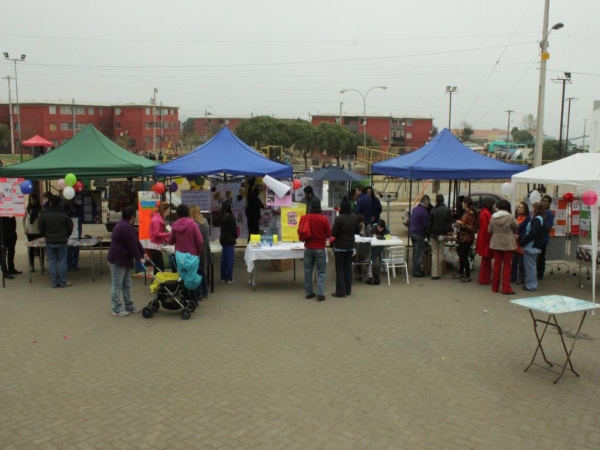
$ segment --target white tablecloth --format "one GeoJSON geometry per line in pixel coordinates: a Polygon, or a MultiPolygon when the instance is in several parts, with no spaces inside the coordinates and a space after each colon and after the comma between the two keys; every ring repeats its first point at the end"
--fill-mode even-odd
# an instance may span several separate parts
{"type": "Polygon", "coordinates": [[[402,239],[396,237],[392,237],[389,239],[378,239],[375,237],[363,237],[355,236],[356,242],[371,242],[372,247],[383,246],[404,246],[405,244],[402,239]]]}
{"type": "Polygon", "coordinates": [[[245,257],[244,257],[248,272],[251,273],[254,269],[254,261],[259,260],[297,259],[300,259],[304,257],[304,243],[295,243],[291,244],[287,243],[281,243],[280,245],[256,247],[246,246],[245,257]]]}
{"type": "MultiPolygon", "coordinates": [[[[210,242],[211,253],[214,254],[222,251],[222,247],[220,243],[215,241],[216,242],[210,242]]],[[[175,252],[174,246],[172,245],[163,245],[162,250],[163,252],[168,254],[169,255],[173,255],[175,252]]]]}

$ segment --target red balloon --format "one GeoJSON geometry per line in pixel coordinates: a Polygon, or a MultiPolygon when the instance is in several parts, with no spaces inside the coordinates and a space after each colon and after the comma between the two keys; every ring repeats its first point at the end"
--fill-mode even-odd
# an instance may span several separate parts
{"type": "Polygon", "coordinates": [[[84,183],[78,180],[73,187],[76,192],[79,193],[83,191],[85,187],[84,183]]]}
{"type": "Polygon", "coordinates": [[[595,191],[591,190],[585,191],[582,197],[582,200],[585,205],[591,206],[595,204],[597,204],[596,203],[598,199],[598,195],[595,191]]]}
{"type": "Polygon", "coordinates": [[[164,183],[160,182],[157,182],[154,187],[155,192],[159,194],[163,194],[164,193],[166,189],[164,183]]]}
{"type": "Polygon", "coordinates": [[[574,198],[574,195],[571,193],[566,193],[563,195],[563,199],[568,202],[573,202],[574,198]]]}
{"type": "Polygon", "coordinates": [[[293,183],[294,190],[296,190],[300,189],[302,185],[301,180],[297,179],[295,179],[294,178],[293,183]]]}

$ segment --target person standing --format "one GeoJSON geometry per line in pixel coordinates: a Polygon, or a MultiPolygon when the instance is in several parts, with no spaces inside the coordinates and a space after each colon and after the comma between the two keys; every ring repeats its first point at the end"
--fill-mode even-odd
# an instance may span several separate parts
{"type": "Polygon", "coordinates": [[[531,291],[536,291],[538,287],[537,272],[536,262],[539,255],[544,244],[544,218],[545,210],[541,203],[536,202],[532,205],[533,213],[533,217],[526,227],[526,234],[520,241],[524,253],[523,257],[525,270],[525,283],[522,290],[531,291]]]}
{"type": "Polygon", "coordinates": [[[21,274],[23,272],[16,270],[14,263],[15,253],[17,238],[17,234],[16,230],[17,226],[15,217],[0,217],[0,245],[4,247],[4,251],[2,255],[2,260],[0,261],[1,269],[6,279],[13,279],[15,275],[21,274]]]}
{"type": "Polygon", "coordinates": [[[449,209],[444,202],[444,196],[441,194],[436,194],[436,204],[429,215],[427,231],[432,251],[432,257],[431,278],[438,281],[441,277],[441,266],[443,259],[443,255],[448,231],[450,230],[451,218],[451,214],[449,209]]]}
{"type": "Polygon", "coordinates": [[[475,214],[473,208],[473,202],[470,197],[466,197],[462,203],[462,214],[461,219],[455,222],[458,227],[457,241],[458,245],[458,251],[460,264],[459,269],[459,273],[454,276],[455,279],[460,279],[464,283],[471,282],[470,271],[471,270],[469,256],[475,236],[475,214]]]}
{"type": "MultiPolygon", "coordinates": [[[[23,219],[23,228],[28,241],[30,242],[41,237],[38,226],[39,220],[42,210],[40,203],[38,194],[34,193],[30,193],[28,200],[28,204],[26,208],[26,215],[23,219]]],[[[35,248],[32,247],[28,249],[29,264],[30,266],[30,272],[35,272],[35,248]]]]}
{"type": "Polygon", "coordinates": [[[318,302],[326,299],[325,294],[326,252],[325,248],[327,239],[331,236],[331,227],[327,218],[322,215],[321,202],[315,198],[310,204],[310,212],[301,218],[301,221],[307,220],[311,231],[310,237],[304,241],[304,277],[306,298],[309,299],[316,297],[318,302]],[[317,294],[314,293],[313,286],[312,275],[315,265],[317,269],[317,294]]]}
{"type": "Polygon", "coordinates": [[[225,283],[230,284],[234,283],[233,275],[235,248],[236,242],[238,235],[237,227],[235,219],[233,215],[231,202],[225,201],[222,205],[220,215],[221,226],[220,227],[220,243],[222,247],[221,266],[221,283],[225,283]]]}
{"type": "Polygon", "coordinates": [[[515,293],[510,285],[510,277],[512,266],[513,251],[517,248],[515,237],[515,233],[518,229],[518,224],[511,212],[511,204],[506,200],[501,200],[497,205],[497,211],[493,214],[488,226],[488,231],[491,235],[490,246],[493,252],[494,258],[494,273],[492,279],[492,291],[497,293],[500,289],[500,282],[502,278],[502,293],[505,295],[514,295],[515,293]]]}
{"type": "Polygon", "coordinates": [[[373,188],[370,186],[366,188],[366,193],[371,197],[372,205],[372,220],[374,224],[378,223],[381,217],[382,211],[382,206],[381,202],[374,192],[373,188]]]}
{"type": "Polygon", "coordinates": [[[413,277],[424,277],[425,275],[421,270],[421,265],[422,259],[426,246],[425,240],[429,218],[428,208],[430,204],[430,200],[429,196],[425,195],[420,199],[420,202],[412,211],[410,219],[410,238],[413,245],[413,265],[412,269],[413,273],[413,277]]]}
{"type": "Polygon", "coordinates": [[[265,206],[260,198],[260,190],[254,186],[248,199],[248,204],[245,211],[247,217],[247,221],[249,233],[248,239],[250,239],[250,235],[255,234],[260,234],[260,230],[259,226],[261,215],[261,210],[265,208],[265,206]]]}
{"type": "Polygon", "coordinates": [[[49,270],[53,288],[71,286],[72,283],[67,281],[67,274],[68,270],[67,265],[68,240],[73,231],[73,222],[67,213],[60,208],[60,198],[55,195],[51,195],[49,199],[49,207],[41,216],[38,223],[38,227],[41,235],[45,238],[46,250],[49,263],[49,270]]]}
{"type": "Polygon", "coordinates": [[[136,211],[134,206],[128,206],[122,210],[122,217],[117,223],[114,228],[111,235],[111,241],[107,259],[111,273],[111,292],[112,314],[119,317],[125,317],[132,313],[138,313],[141,311],[136,308],[131,298],[132,272],[134,265],[134,259],[143,264],[148,257],[144,254],[144,250],[138,239],[134,224],[136,216],[136,211]],[[123,298],[124,308],[121,299],[121,293],[123,298]]]}
{"type": "Polygon", "coordinates": [[[359,185],[356,189],[355,214],[361,214],[364,216],[366,225],[371,225],[373,222],[373,206],[371,196],[367,192],[365,186],[359,185]]]}
{"type": "Polygon", "coordinates": [[[164,272],[165,268],[162,250],[164,243],[168,241],[170,237],[170,234],[165,225],[165,219],[170,215],[171,209],[171,205],[167,202],[161,202],[158,207],[158,211],[152,214],[149,231],[150,239],[147,245],[149,255],[154,265],[154,274],[160,271],[164,272]]]}
{"type": "MultiPolygon", "coordinates": [[[[77,205],[73,199],[69,199],[63,204],[63,209],[69,216],[73,220],[74,226],[77,225],[76,239],[82,239],[83,211],[81,205],[77,205]]],[[[78,270],[79,256],[80,248],[75,246],[69,246],[67,254],[67,267],[68,271],[78,270]]]]}
{"type": "Polygon", "coordinates": [[[351,204],[347,196],[344,196],[340,204],[340,208],[339,215],[335,218],[332,229],[331,234],[335,239],[333,243],[333,250],[335,259],[336,279],[336,288],[333,297],[344,297],[351,295],[352,283],[352,257],[355,246],[355,235],[360,234],[360,228],[357,216],[351,212],[351,204]]]}
{"type": "Polygon", "coordinates": [[[320,199],[314,195],[314,191],[312,187],[312,186],[309,185],[304,187],[303,192],[304,192],[304,196],[301,201],[301,203],[306,203],[306,213],[307,215],[310,211],[310,206],[313,200],[316,199],[320,204],[320,199]]]}
{"type": "MultiPolygon", "coordinates": [[[[517,207],[516,218],[518,224],[518,228],[516,238],[520,242],[526,234],[526,228],[531,219],[529,213],[529,208],[526,202],[520,202],[517,207]]],[[[513,258],[511,276],[511,282],[515,282],[520,285],[523,284],[525,275],[522,249],[518,249],[514,253],[513,258]]]]}
{"type": "Polygon", "coordinates": [[[190,208],[190,217],[194,220],[198,227],[203,240],[203,248],[202,253],[200,256],[200,269],[199,274],[202,276],[200,288],[199,299],[208,299],[208,280],[207,276],[208,270],[208,265],[212,259],[212,255],[210,246],[209,231],[209,224],[202,214],[200,208],[196,205],[192,205],[190,208]]]}
{"type": "Polygon", "coordinates": [[[550,208],[551,208],[552,198],[548,195],[544,195],[540,201],[544,211],[543,215],[544,219],[543,244],[538,255],[537,262],[537,279],[542,281],[545,273],[546,259],[546,251],[550,240],[549,235],[551,228],[553,227],[555,218],[550,208]]]}
{"type": "MultiPolygon", "coordinates": [[[[380,271],[383,264],[383,260],[384,246],[372,246],[370,257],[372,264],[372,272],[366,282],[367,284],[376,285],[380,285],[380,271]]],[[[378,240],[384,240],[386,234],[390,234],[387,228],[385,220],[381,219],[379,221],[371,226],[370,234],[378,240]]]]}
{"type": "Polygon", "coordinates": [[[491,219],[494,212],[494,201],[491,197],[486,197],[483,203],[483,207],[479,215],[479,231],[476,244],[476,252],[481,258],[481,265],[478,280],[479,284],[488,285],[492,282],[492,258],[494,257],[494,253],[490,247],[491,234],[488,231],[491,219]]]}

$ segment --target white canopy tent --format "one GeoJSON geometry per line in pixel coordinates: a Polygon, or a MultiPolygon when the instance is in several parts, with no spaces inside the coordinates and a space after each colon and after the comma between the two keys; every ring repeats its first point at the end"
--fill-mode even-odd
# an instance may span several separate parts
{"type": "MultiPolygon", "coordinates": [[[[581,153],[538,167],[516,174],[512,176],[512,184],[521,183],[538,183],[559,185],[563,184],[578,187],[581,192],[592,190],[600,195],[600,153],[581,153]]],[[[598,219],[599,215],[598,206],[593,205],[591,209],[591,224],[590,231],[592,243],[592,276],[593,284],[592,289],[593,299],[595,303],[595,296],[598,236],[598,219]]],[[[516,204],[516,189],[513,189],[513,204],[516,204]]]]}

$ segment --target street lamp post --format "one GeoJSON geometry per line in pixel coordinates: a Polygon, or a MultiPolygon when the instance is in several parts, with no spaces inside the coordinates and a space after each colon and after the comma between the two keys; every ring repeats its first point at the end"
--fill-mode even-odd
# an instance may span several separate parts
{"type": "MultiPolygon", "coordinates": [[[[579,98],[569,97],[571,98],[567,98],[568,104],[567,120],[565,144],[566,152],[568,152],[569,133],[570,123],[571,103],[572,100],[577,101],[578,99],[579,98]]],[[[583,134],[585,135],[585,130],[583,134]]]]}
{"type": "Polygon", "coordinates": [[[208,108],[212,108],[212,105],[209,105],[205,110],[205,136],[204,134],[205,143],[208,139],[208,115],[212,115],[209,111],[208,113],[208,108]]]}
{"type": "Polygon", "coordinates": [[[452,94],[456,94],[460,91],[458,91],[456,86],[446,86],[446,90],[445,93],[450,95],[449,100],[449,113],[448,128],[450,132],[451,130],[451,124],[452,104],[452,94]]]}
{"type": "Polygon", "coordinates": [[[8,77],[3,77],[3,79],[7,79],[8,83],[8,88],[9,110],[9,114],[10,132],[11,154],[15,155],[14,138],[14,127],[13,123],[12,104],[11,82],[10,81],[12,77],[10,76],[6,76],[8,77]]]}
{"type": "Polygon", "coordinates": [[[153,153],[156,157],[156,94],[158,93],[158,89],[154,87],[153,94],[153,153]]]}
{"type": "Polygon", "coordinates": [[[516,112],[512,110],[507,110],[508,116],[507,134],[506,143],[506,148],[507,156],[509,153],[509,146],[510,128],[510,117],[513,112],[516,112]]]}
{"type": "Polygon", "coordinates": [[[541,55],[538,99],[537,120],[534,156],[534,167],[540,166],[542,162],[543,140],[543,131],[544,109],[545,97],[546,69],[547,61],[550,56],[548,52],[548,38],[550,33],[554,30],[558,30],[564,27],[564,23],[557,23],[548,31],[549,13],[549,8],[550,0],[545,0],[545,4],[543,24],[542,39],[540,43],[541,55]]]}
{"type": "Polygon", "coordinates": [[[563,78],[558,78],[551,80],[558,83],[558,82],[562,83],[561,111],[560,116],[559,144],[558,152],[559,158],[562,157],[562,147],[563,125],[564,114],[565,92],[566,84],[571,82],[571,72],[565,72],[563,78]]]}
{"type": "MultiPolygon", "coordinates": [[[[16,100],[17,108],[17,116],[18,124],[17,128],[18,136],[18,141],[20,153],[20,162],[23,162],[22,146],[21,143],[22,139],[22,135],[21,131],[22,125],[20,117],[20,109],[18,89],[18,85],[17,62],[25,62],[26,55],[22,53],[20,59],[14,58],[10,58],[8,52],[4,52],[3,54],[6,60],[14,61],[15,81],[16,100]]],[[[13,111],[10,111],[11,116],[13,111]]]]}
{"type": "Polygon", "coordinates": [[[371,90],[376,89],[387,89],[387,86],[376,86],[369,89],[364,95],[359,91],[355,89],[343,89],[339,92],[342,94],[349,91],[353,91],[358,93],[362,97],[363,101],[363,146],[366,147],[367,139],[366,140],[367,132],[367,128],[366,105],[366,100],[368,95],[371,90]]]}

